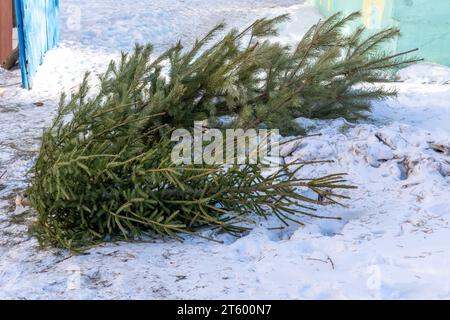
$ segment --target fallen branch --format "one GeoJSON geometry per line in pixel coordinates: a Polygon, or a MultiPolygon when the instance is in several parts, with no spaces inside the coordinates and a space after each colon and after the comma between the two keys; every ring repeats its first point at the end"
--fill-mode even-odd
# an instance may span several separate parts
{"type": "Polygon", "coordinates": [[[19,49],[17,46],[7,57],[3,63],[2,64],[2,68],[6,69],[7,70],[11,70],[16,64],[19,58],[19,49]]]}

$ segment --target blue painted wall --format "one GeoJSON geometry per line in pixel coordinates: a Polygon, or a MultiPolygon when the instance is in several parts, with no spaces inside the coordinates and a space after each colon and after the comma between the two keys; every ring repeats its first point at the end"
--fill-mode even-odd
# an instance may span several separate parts
{"type": "Polygon", "coordinates": [[[393,43],[388,45],[385,49],[401,52],[414,48],[420,48],[418,55],[429,61],[443,64],[450,65],[450,0],[309,0],[318,7],[322,14],[328,16],[337,12],[341,11],[345,13],[350,13],[356,11],[361,11],[363,15],[361,22],[372,32],[391,26],[399,27],[401,31],[401,36],[393,43]]]}
{"type": "Polygon", "coordinates": [[[42,64],[45,53],[49,50],[58,45],[60,32],[59,29],[59,0],[15,0],[16,6],[16,14],[18,25],[19,35],[20,60],[22,72],[22,79],[23,87],[31,90],[33,83],[33,79],[37,71],[38,67],[42,64]]]}

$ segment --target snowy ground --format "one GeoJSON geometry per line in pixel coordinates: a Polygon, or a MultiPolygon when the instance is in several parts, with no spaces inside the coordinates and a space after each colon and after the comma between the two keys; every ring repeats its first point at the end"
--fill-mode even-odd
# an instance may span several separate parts
{"type": "Polygon", "coordinates": [[[84,71],[100,72],[119,51],[130,49],[135,42],[153,41],[159,51],[180,37],[188,43],[224,18],[235,26],[244,26],[256,17],[291,12],[293,20],[282,28],[284,42],[292,40],[320,17],[315,10],[294,0],[142,0],[138,2],[103,0],[62,0],[63,29],[61,47],[49,53],[35,81],[36,87],[30,92],[18,88],[19,71],[0,73],[0,298],[32,299],[61,298],[119,298],[202,298],[206,299],[225,298],[327,299],[364,298],[389,299],[450,298],[450,72],[448,68],[428,65],[410,68],[400,73],[399,98],[375,105],[372,121],[360,124],[350,124],[340,120],[324,122],[299,119],[312,132],[322,132],[322,137],[305,139],[285,159],[336,159],[336,164],[310,167],[311,174],[349,172],[349,181],[360,188],[351,193],[353,200],[347,208],[329,208],[328,212],[344,217],[342,222],[310,221],[304,229],[297,226],[278,231],[266,228],[279,226],[276,222],[259,226],[247,236],[237,240],[227,239],[224,245],[189,238],[185,243],[167,242],[106,245],[93,249],[87,255],[73,256],[65,251],[40,249],[36,240],[28,235],[27,227],[34,218],[32,210],[16,208],[14,198],[27,186],[27,174],[39,145],[40,133],[53,116],[59,92],[75,87],[84,71]]]}

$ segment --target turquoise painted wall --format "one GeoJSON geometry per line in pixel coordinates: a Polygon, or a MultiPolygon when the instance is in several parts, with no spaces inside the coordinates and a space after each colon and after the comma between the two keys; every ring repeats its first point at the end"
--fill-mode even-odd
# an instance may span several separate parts
{"type": "Polygon", "coordinates": [[[388,45],[386,49],[398,52],[404,51],[415,48],[421,49],[418,55],[429,61],[450,65],[450,0],[311,0],[326,17],[340,11],[347,13],[358,11],[362,11],[362,22],[372,32],[391,26],[396,26],[400,28],[402,34],[396,42],[388,45]]]}

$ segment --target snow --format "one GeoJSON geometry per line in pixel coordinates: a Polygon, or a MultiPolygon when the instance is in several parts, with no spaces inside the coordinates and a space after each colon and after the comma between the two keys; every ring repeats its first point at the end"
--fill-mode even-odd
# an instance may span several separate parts
{"type": "Polygon", "coordinates": [[[48,53],[35,81],[36,86],[31,92],[18,88],[19,70],[0,73],[0,298],[33,299],[99,299],[106,298],[129,299],[185,298],[204,299],[228,298],[237,299],[365,299],[448,299],[450,295],[450,144],[450,68],[436,65],[418,65],[399,71],[397,83],[389,84],[400,90],[398,98],[375,104],[371,120],[356,124],[340,119],[327,121],[297,119],[313,135],[283,149],[285,161],[333,159],[335,163],[314,165],[303,169],[302,174],[313,176],[347,171],[349,181],[359,188],[346,192],[353,201],[345,201],[346,207],[327,207],[322,214],[341,216],[342,220],[306,220],[306,227],[293,225],[281,230],[276,219],[261,223],[245,237],[238,239],[217,235],[225,244],[213,243],[189,237],[184,243],[173,241],[142,243],[105,244],[91,249],[84,255],[72,255],[67,251],[39,248],[37,240],[28,234],[28,226],[35,218],[33,211],[15,205],[16,196],[27,187],[27,175],[38,149],[41,132],[50,122],[56,107],[60,90],[73,90],[85,71],[101,72],[111,58],[117,57],[120,50],[129,50],[135,42],[153,41],[158,52],[180,37],[189,43],[223,18],[234,26],[244,26],[256,18],[289,12],[293,19],[282,27],[280,38],[289,44],[321,17],[314,8],[287,0],[216,0],[112,1],[62,0],[63,31],[61,47],[48,53]]]}
{"type": "Polygon", "coordinates": [[[409,83],[431,83],[446,84],[450,83],[450,68],[433,63],[424,62],[414,66],[407,67],[403,69],[398,72],[398,78],[403,81],[409,83]]]}

